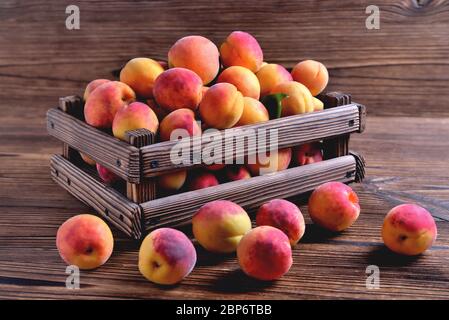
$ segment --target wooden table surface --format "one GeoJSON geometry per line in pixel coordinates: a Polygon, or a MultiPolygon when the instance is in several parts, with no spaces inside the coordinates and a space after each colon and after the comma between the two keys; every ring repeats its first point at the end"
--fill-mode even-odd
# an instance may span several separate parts
{"type": "Polygon", "coordinates": [[[449,1],[376,1],[381,11],[381,30],[367,30],[365,8],[372,1],[245,1],[223,1],[211,7],[211,1],[75,1],[81,12],[81,30],[65,30],[65,7],[74,1],[34,1],[4,0],[0,5],[0,298],[160,298],[164,299],[249,298],[295,299],[310,298],[414,298],[449,298],[449,62],[449,1]],[[212,256],[198,248],[199,260],[192,274],[177,286],[163,287],[149,283],[139,273],[137,267],[138,243],[128,240],[115,230],[115,250],[107,264],[97,270],[81,273],[81,290],[68,290],[65,286],[65,266],[55,247],[55,233],[60,224],[73,215],[92,211],[60,188],[50,179],[49,162],[51,154],[60,152],[60,144],[48,136],[45,129],[45,111],[56,104],[59,96],[81,93],[87,82],[95,78],[107,77],[131,57],[146,55],[162,60],[173,41],[187,34],[202,34],[219,43],[229,32],[236,29],[249,31],[259,39],[267,60],[290,66],[306,57],[321,60],[329,67],[331,78],[329,89],[352,93],[355,100],[367,105],[369,114],[366,133],[352,136],[351,147],[365,156],[367,163],[367,177],[363,184],[353,185],[361,200],[362,213],[355,225],[339,235],[326,234],[310,224],[306,206],[297,200],[308,222],[305,238],[294,250],[294,264],[289,273],[278,281],[266,283],[250,280],[240,272],[234,256],[212,256]],[[402,258],[389,253],[382,244],[380,230],[384,215],[394,206],[403,202],[416,202],[429,209],[437,220],[439,235],[432,249],[417,258],[402,258]],[[380,289],[366,289],[366,267],[375,264],[380,268],[380,289]]]}

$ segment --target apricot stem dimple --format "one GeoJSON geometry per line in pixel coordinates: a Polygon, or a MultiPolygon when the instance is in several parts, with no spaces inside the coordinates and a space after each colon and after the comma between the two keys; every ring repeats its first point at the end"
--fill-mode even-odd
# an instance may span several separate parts
{"type": "Polygon", "coordinates": [[[89,247],[86,248],[85,253],[88,255],[92,253],[93,252],[93,248],[89,246],[89,247]]]}
{"type": "Polygon", "coordinates": [[[152,264],[151,262],[153,269],[156,269],[160,267],[161,265],[156,261],[152,261],[152,264]]]}
{"type": "Polygon", "coordinates": [[[401,242],[405,241],[407,238],[407,236],[405,235],[399,235],[398,240],[401,242]]]}

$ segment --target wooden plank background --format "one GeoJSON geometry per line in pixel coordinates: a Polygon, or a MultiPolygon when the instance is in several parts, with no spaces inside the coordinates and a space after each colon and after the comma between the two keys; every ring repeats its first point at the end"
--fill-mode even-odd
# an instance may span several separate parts
{"type": "MultiPolygon", "coordinates": [[[[273,298],[277,299],[310,298],[448,298],[449,286],[449,227],[447,222],[449,215],[449,107],[449,1],[388,0],[368,1],[313,0],[294,1],[209,1],[121,1],[1,0],[0,8],[0,298],[273,298]],[[351,147],[364,155],[368,163],[366,182],[354,188],[360,195],[363,213],[354,227],[337,237],[321,233],[309,224],[306,238],[294,251],[295,264],[287,276],[273,283],[254,282],[242,275],[233,256],[214,257],[199,250],[199,266],[182,284],[167,289],[149,283],[139,275],[136,265],[138,245],[116,233],[116,248],[110,261],[101,269],[82,273],[81,290],[71,291],[65,288],[65,266],[55,249],[55,234],[59,225],[73,214],[91,211],[54,184],[49,173],[50,154],[59,152],[61,145],[46,134],[45,115],[48,108],[56,106],[59,96],[81,94],[86,83],[94,78],[107,77],[130,58],[145,55],[162,60],[173,42],[184,35],[201,34],[219,43],[232,31],[241,29],[254,34],[263,47],[266,61],[292,66],[301,59],[312,58],[323,62],[329,67],[331,78],[330,89],[350,92],[356,101],[367,105],[369,116],[366,133],[353,137],[351,147]],[[393,206],[403,201],[418,202],[428,208],[438,220],[439,238],[433,249],[418,259],[401,259],[384,251],[379,234],[383,215],[393,206]],[[81,9],[81,30],[68,31],[65,27],[65,7],[76,3],[81,9]],[[365,269],[370,263],[381,267],[381,290],[367,290],[365,269]],[[371,4],[379,5],[381,12],[380,30],[367,30],[365,8],[371,4]]],[[[300,209],[307,215],[307,209],[303,204],[300,209]]]]}

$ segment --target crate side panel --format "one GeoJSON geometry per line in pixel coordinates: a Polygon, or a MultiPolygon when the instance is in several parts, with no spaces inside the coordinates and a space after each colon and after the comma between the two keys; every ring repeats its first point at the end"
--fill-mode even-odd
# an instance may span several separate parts
{"type": "Polygon", "coordinates": [[[265,130],[265,137],[269,142],[270,130],[277,130],[278,141],[278,148],[285,148],[325,138],[338,136],[359,131],[360,119],[359,107],[355,103],[329,109],[323,111],[288,117],[272,120],[262,123],[234,128],[224,131],[203,134],[203,136],[186,139],[182,142],[170,141],[147,146],[141,149],[142,154],[143,176],[148,177],[157,176],[171,170],[198,165],[198,154],[202,155],[200,151],[210,147],[211,140],[221,146],[221,158],[223,163],[247,156],[261,152],[256,139],[260,141],[259,134],[265,130]],[[176,145],[176,150],[186,150],[190,153],[186,157],[191,163],[184,163],[174,164],[171,158],[171,152],[176,145]],[[229,144],[230,140],[247,142],[229,144]],[[231,146],[231,152],[225,152],[231,146]]]}
{"type": "Polygon", "coordinates": [[[92,127],[81,121],[57,109],[50,109],[47,113],[47,129],[50,135],[67,144],[75,149],[84,153],[91,157],[97,162],[106,167],[122,178],[128,181],[140,181],[139,158],[139,149],[124,142],[120,141],[101,131],[92,127]]]}
{"type": "Polygon", "coordinates": [[[217,186],[175,195],[151,201],[141,204],[143,212],[144,225],[146,230],[164,226],[178,226],[189,223],[193,214],[203,205],[210,201],[221,199],[231,200],[247,209],[256,207],[273,198],[286,198],[313,190],[321,184],[330,181],[340,181],[346,183],[354,182],[356,178],[357,164],[354,156],[349,155],[304,166],[292,168],[279,172],[263,176],[254,177],[250,179],[225,183],[217,186]]]}
{"type": "Polygon", "coordinates": [[[51,173],[53,180],[77,198],[94,209],[105,219],[117,228],[129,236],[137,239],[141,237],[142,232],[141,223],[141,211],[139,206],[129,200],[111,187],[107,186],[59,155],[54,155],[51,159],[51,173]]]}

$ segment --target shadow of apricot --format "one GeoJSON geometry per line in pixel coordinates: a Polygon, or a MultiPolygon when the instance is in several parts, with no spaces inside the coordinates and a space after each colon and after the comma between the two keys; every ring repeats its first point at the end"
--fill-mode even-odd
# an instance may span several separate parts
{"type": "Polygon", "coordinates": [[[369,264],[376,265],[380,267],[396,267],[411,266],[421,258],[421,255],[413,256],[408,256],[397,254],[390,250],[384,245],[381,245],[376,247],[368,253],[367,260],[369,264]]]}
{"type": "Polygon", "coordinates": [[[122,252],[137,251],[139,250],[141,242],[130,239],[124,239],[118,238],[120,239],[115,238],[114,249],[114,251],[122,252]]]}
{"type": "Polygon", "coordinates": [[[244,273],[241,269],[236,269],[232,271],[221,277],[212,282],[212,286],[215,291],[226,293],[241,293],[256,292],[260,292],[269,287],[273,285],[276,281],[263,281],[251,278],[244,273]]]}
{"type": "Polygon", "coordinates": [[[182,282],[181,280],[179,283],[173,284],[168,284],[170,285],[164,284],[159,284],[152,282],[151,282],[156,288],[161,290],[168,291],[176,289],[180,287],[182,282]]]}
{"type": "Polygon", "coordinates": [[[197,261],[196,266],[212,266],[217,265],[228,260],[235,259],[236,257],[235,253],[224,254],[220,253],[216,253],[210,252],[206,250],[197,243],[196,242],[195,247],[197,254],[197,261]]]}
{"type": "Polygon", "coordinates": [[[317,243],[322,242],[326,240],[330,240],[343,234],[345,232],[336,232],[330,231],[319,226],[315,224],[311,223],[312,224],[306,224],[305,233],[303,237],[300,239],[301,243],[317,243]]]}

